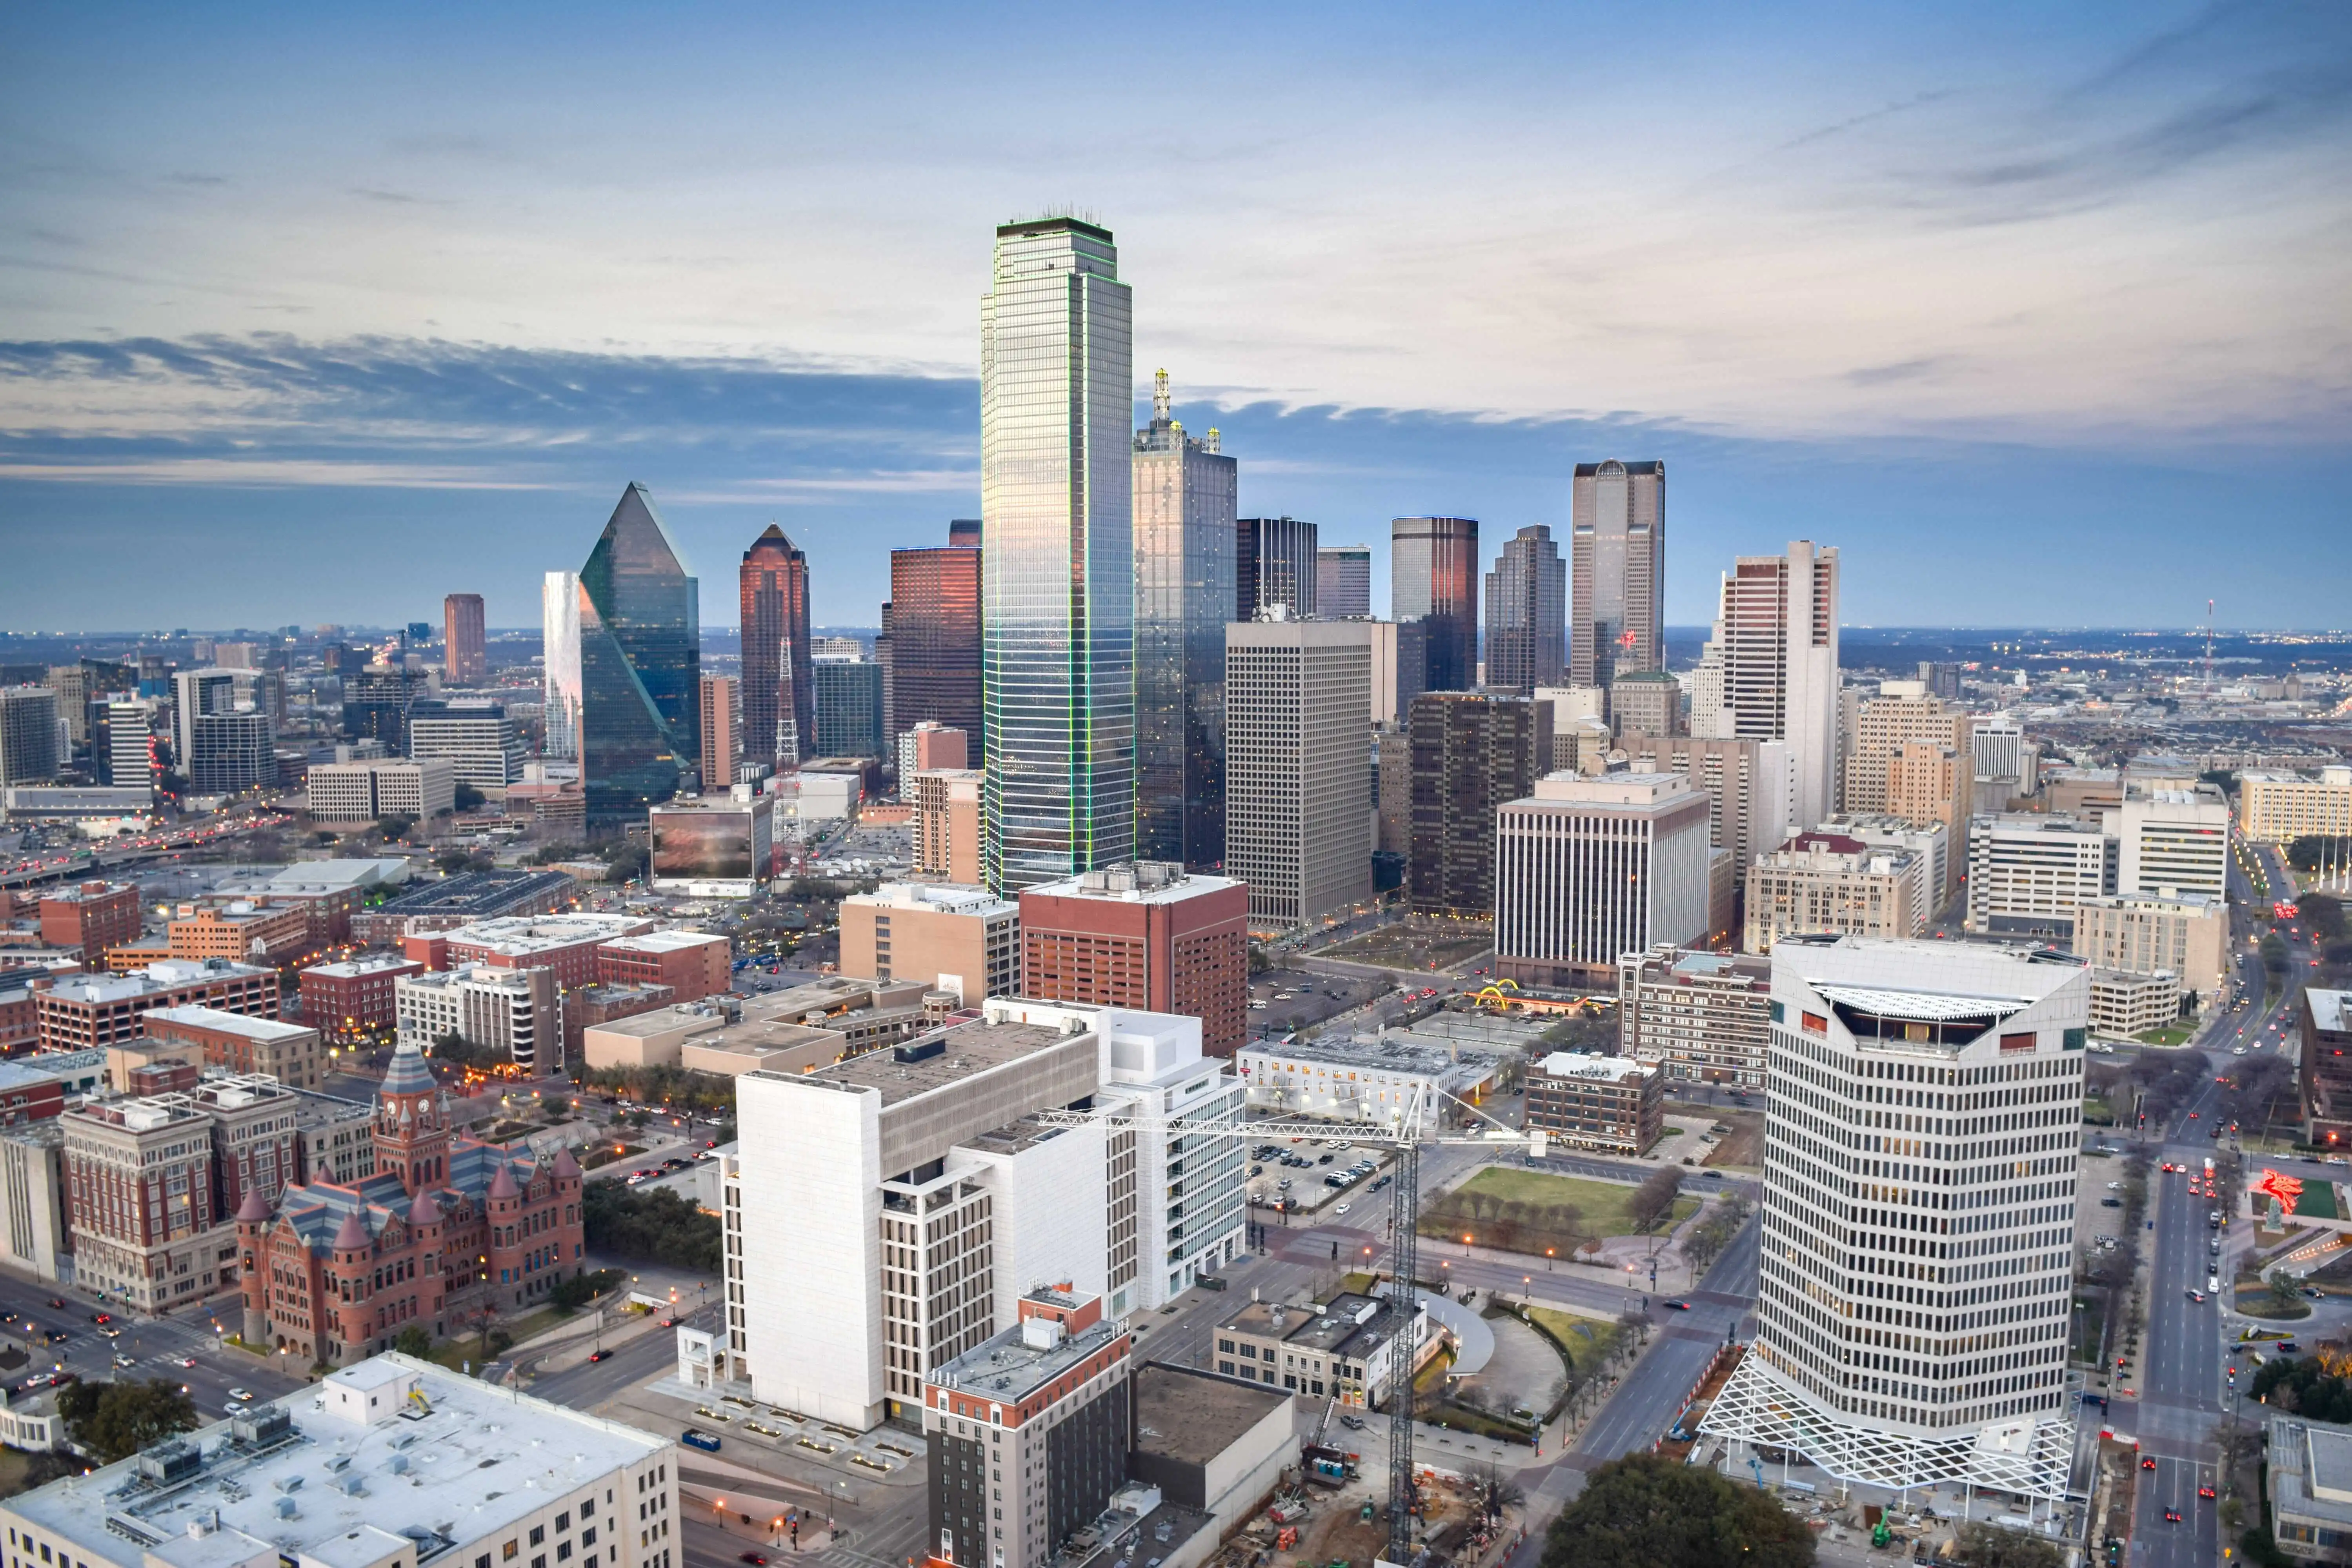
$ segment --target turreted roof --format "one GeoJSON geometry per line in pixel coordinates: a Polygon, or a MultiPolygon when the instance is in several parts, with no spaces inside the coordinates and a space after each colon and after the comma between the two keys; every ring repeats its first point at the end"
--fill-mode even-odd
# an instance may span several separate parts
{"type": "Polygon", "coordinates": [[[558,1149],[551,1166],[553,1176],[564,1180],[575,1179],[581,1175],[581,1168],[568,1148],[558,1149]]]}
{"type": "Polygon", "coordinates": [[[412,1204],[408,1216],[411,1226],[422,1226],[439,1223],[442,1217],[441,1210],[429,1189],[420,1189],[412,1204]]]}
{"type": "Polygon", "coordinates": [[[259,1186],[249,1186],[234,1218],[239,1223],[264,1223],[271,1217],[271,1207],[261,1193],[259,1186]]]}
{"type": "Polygon", "coordinates": [[[488,1192],[488,1196],[494,1199],[512,1199],[521,1196],[521,1189],[517,1184],[510,1164],[500,1161],[488,1192]]]}
{"type": "Polygon", "coordinates": [[[411,1045],[402,1045],[395,1049],[391,1065],[380,1087],[380,1093],[387,1095],[411,1095],[433,1092],[436,1082],[420,1049],[411,1045]]]}
{"type": "Polygon", "coordinates": [[[367,1250],[371,1244],[371,1237],[361,1209],[355,1206],[347,1211],[331,1245],[335,1251],[367,1250]]]}

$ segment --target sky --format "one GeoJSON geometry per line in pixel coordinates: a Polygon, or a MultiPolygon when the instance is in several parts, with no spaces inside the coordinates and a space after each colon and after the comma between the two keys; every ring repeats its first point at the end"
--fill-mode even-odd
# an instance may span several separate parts
{"type": "Polygon", "coordinates": [[[443,593],[482,592],[494,626],[535,621],[539,574],[579,565],[626,481],[645,481],[702,581],[706,624],[732,624],[734,560],[772,519],[809,551],[819,622],[872,625],[894,545],[942,542],[948,518],[978,515],[978,313],[996,223],[1073,210],[1113,228],[1135,300],[1138,391],[1164,365],[1188,429],[1216,426],[1239,464],[1242,510],[1315,520],[1326,543],[1370,542],[1383,603],[1388,519],[1433,511],[1480,518],[1488,552],[1528,522],[1565,534],[1571,465],[1612,456],[1668,462],[1668,619],[1703,623],[1730,559],[1805,536],[1841,546],[1853,624],[2189,626],[2211,596],[2225,627],[2340,627],[2352,520],[2352,8],[2336,4],[1305,5],[1143,12],[1048,6],[616,5],[10,5],[0,16],[12,89],[0,103],[0,630],[129,629],[436,619],[443,593]]]}

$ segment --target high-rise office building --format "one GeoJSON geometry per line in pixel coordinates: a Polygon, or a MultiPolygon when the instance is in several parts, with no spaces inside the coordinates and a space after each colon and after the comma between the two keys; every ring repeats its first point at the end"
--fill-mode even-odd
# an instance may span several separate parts
{"type": "Polygon", "coordinates": [[[1486,688],[1528,694],[1536,688],[1560,685],[1565,656],[1567,571],[1547,524],[1523,526],[1503,547],[1495,569],[1486,574],[1486,688]]]}
{"type": "Polygon", "coordinates": [[[699,761],[699,630],[698,589],[643,486],[629,483],[580,574],[578,597],[583,679],[582,773],[586,811],[591,823],[637,819],[650,804],[675,795],[682,774],[699,761]]]}
{"type": "Polygon", "coordinates": [[[419,760],[440,760],[451,763],[457,781],[480,790],[498,792],[522,781],[526,749],[516,724],[502,704],[477,699],[461,702],[423,698],[410,706],[408,756],[419,760]]]}
{"type": "Polygon", "coordinates": [[[1967,929],[1976,933],[2037,939],[2063,946],[2073,942],[2079,905],[2114,892],[2117,841],[2105,835],[2100,823],[2054,812],[1980,816],[1971,818],[1967,845],[1967,929]]]}
{"type": "Polygon", "coordinates": [[[983,537],[983,521],[977,519],[950,519],[949,529],[949,543],[950,547],[982,548],[983,537]]]}
{"type": "MultiPolygon", "coordinates": [[[[351,739],[380,742],[387,753],[399,754],[407,751],[409,742],[409,713],[412,706],[432,689],[431,679],[425,671],[399,665],[374,663],[341,677],[341,728],[351,739]]],[[[221,699],[208,688],[203,700],[224,705],[233,703],[233,699],[221,699]]]]}
{"type": "Polygon", "coordinates": [[[1200,1020],[1202,1049],[1210,1056],[1230,1057],[1241,1047],[1246,1034],[1249,891],[1237,879],[1188,873],[1171,863],[1139,862],[1098,868],[1072,879],[1032,885],[1020,894],[1023,993],[1034,998],[1171,1012],[1200,1020]]]}
{"type": "Polygon", "coordinates": [[[891,741],[927,721],[962,730],[977,751],[983,739],[981,597],[982,553],[976,543],[892,551],[885,727],[891,741]]]}
{"type": "Polygon", "coordinates": [[[200,795],[227,794],[276,782],[275,731],[267,711],[216,711],[199,714],[191,723],[192,743],[181,769],[191,791],[200,795]]]}
{"type": "Polygon", "coordinates": [[[705,674],[700,677],[699,712],[700,742],[699,769],[702,790],[710,793],[723,793],[734,784],[743,757],[742,687],[737,677],[705,674]]]}
{"type": "Polygon", "coordinates": [[[1661,671],[1621,671],[1608,689],[1609,719],[1617,731],[1636,732],[1655,737],[1675,737],[1687,732],[1682,712],[1683,687],[1674,675],[1661,671]]]}
{"type": "Polygon", "coordinates": [[[1632,765],[1684,773],[1711,798],[1712,844],[1730,854],[1736,885],[1756,857],[1780,846],[1795,827],[1790,816],[1790,769],[1787,747],[1780,742],[1648,736],[1628,731],[1617,739],[1632,765]]]}
{"type": "Polygon", "coordinates": [[[1664,670],[1664,466],[1661,461],[1622,462],[1578,463],[1572,475],[1570,683],[1607,688],[1620,672],[1664,670]]]}
{"type": "Polygon", "coordinates": [[[884,756],[882,668],[870,659],[836,658],[818,658],[811,662],[815,712],[814,741],[817,756],[877,758],[884,756]]]}
{"type": "Polygon", "coordinates": [[[2218,900],[2226,899],[2228,876],[2233,855],[2233,822],[2229,801],[2215,785],[2201,783],[2187,788],[2160,785],[2131,785],[2118,812],[2110,815],[2106,825],[2118,842],[2115,891],[2124,894],[2203,894],[2218,900]]]}
{"type": "Polygon", "coordinates": [[[739,581],[746,756],[782,769],[816,755],[809,610],[808,574],[805,555],[772,522],[742,554],[739,581]]]}
{"type": "Polygon", "coordinates": [[[1832,941],[1785,939],[1773,950],[1757,1339],[1700,1427],[1732,1443],[1731,1467],[1744,1468],[1748,1445],[1797,1451],[1843,1481],[1913,1489],[1964,1481],[2053,1502],[2065,1493],[2076,1444],[2066,1370],[2091,971],[2023,948],[1848,937],[1832,941]]]}
{"type": "Polygon", "coordinates": [[[984,874],[984,776],[979,769],[941,769],[920,770],[902,784],[902,797],[912,805],[912,869],[914,876],[969,886],[981,884],[984,874]]]}
{"type": "Polygon", "coordinates": [[[1391,616],[1396,622],[1418,621],[1421,658],[1417,680],[1408,681],[1406,638],[1400,632],[1400,702],[1411,701],[1404,689],[1410,683],[1414,692],[1465,691],[1476,688],[1478,617],[1477,594],[1478,548],[1476,520],[1462,518],[1418,517],[1394,519],[1391,540],[1391,616]]]}
{"type": "Polygon", "coordinates": [[[1780,555],[1738,557],[1733,574],[1723,582],[1720,622],[1726,700],[1737,738],[1786,742],[1792,772],[1792,816],[1798,826],[1817,825],[1836,807],[1838,756],[1839,552],[1801,540],[1780,555]]]}
{"type": "Polygon", "coordinates": [[[194,747],[194,720],[201,715],[235,710],[235,676],[231,671],[215,668],[177,670],[172,676],[173,702],[173,744],[184,775],[194,747]]]}
{"type": "Polygon", "coordinates": [[[46,686],[0,687],[0,785],[51,784],[60,772],[59,724],[57,694],[46,686]]]}
{"type": "Polygon", "coordinates": [[[908,783],[918,772],[939,770],[962,770],[969,767],[972,752],[970,737],[959,728],[926,720],[900,732],[895,748],[901,800],[912,801],[908,783]]]}
{"type": "Polygon", "coordinates": [[[1370,754],[1367,710],[1371,654],[1370,622],[1262,621],[1224,627],[1228,799],[1224,870],[1246,885],[1252,928],[1299,927],[1370,898],[1370,754]]]}
{"type": "Polygon", "coordinates": [[[1495,971],[1497,977],[1545,987],[1613,988],[1621,956],[1661,942],[1680,945],[1706,941],[1712,922],[1710,816],[1708,799],[1677,773],[1621,772],[1592,778],[1557,773],[1536,779],[1528,795],[1500,805],[1494,818],[1495,971]]]}
{"type": "Polygon", "coordinates": [[[1428,692],[1414,700],[1409,716],[1411,844],[1407,881],[1413,911],[1487,920],[1496,910],[1496,819],[1503,805],[1529,796],[1551,753],[1550,707],[1528,699],[1486,693],[1428,692]]]}
{"type": "Polygon", "coordinates": [[[1847,737],[1841,809],[1851,813],[1890,811],[1888,774],[1897,752],[1906,741],[1923,740],[1955,750],[1964,759],[1969,784],[1960,802],[1958,821],[1948,821],[1957,837],[1965,836],[1965,819],[1972,811],[1976,768],[1972,733],[1973,717],[1949,707],[1943,700],[1929,693],[1922,681],[1881,681],[1877,697],[1861,700],[1854,711],[1852,734],[1847,737]]]}
{"type": "Polygon", "coordinates": [[[1318,597],[1319,560],[1317,525],[1288,517],[1238,519],[1234,531],[1234,621],[1251,621],[1280,605],[1294,619],[1320,615],[1318,597]]]}
{"type": "Polygon", "coordinates": [[[154,699],[120,698],[92,705],[99,717],[92,737],[92,761],[100,784],[112,787],[152,787],[159,774],[153,730],[154,699]]]}
{"type": "Polygon", "coordinates": [[[989,883],[1002,892],[1130,858],[1135,837],[1131,305],[1109,231],[1071,217],[1004,224],[996,231],[992,289],[982,310],[982,436],[983,625],[989,883]]]}
{"type": "Polygon", "coordinates": [[[445,596],[445,668],[447,679],[456,684],[473,684],[485,679],[488,671],[484,600],[479,594],[454,594],[445,596]]]}
{"type": "Polygon", "coordinates": [[[1211,868],[1225,858],[1225,626],[1234,603],[1237,465],[1214,441],[1192,438],[1172,416],[1166,371],[1155,378],[1153,419],[1133,441],[1136,854],[1144,858],[1211,868]]]}
{"type": "Polygon", "coordinates": [[[582,702],[578,575],[570,572],[547,572],[542,584],[542,615],[544,716],[544,753],[548,758],[575,760],[579,758],[579,718],[582,702]]]}
{"type": "Polygon", "coordinates": [[[1370,549],[1368,545],[1353,544],[1318,548],[1316,564],[1316,593],[1317,615],[1327,619],[1368,618],[1370,615],[1370,549]]]}

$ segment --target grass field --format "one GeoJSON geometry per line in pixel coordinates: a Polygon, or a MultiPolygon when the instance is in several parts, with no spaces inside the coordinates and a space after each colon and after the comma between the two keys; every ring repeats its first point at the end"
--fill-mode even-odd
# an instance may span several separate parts
{"type": "Polygon", "coordinates": [[[1493,944],[1492,930],[1479,925],[1445,922],[1443,929],[1433,930],[1396,925],[1384,927],[1317,952],[1314,956],[1347,960],[1398,969],[1423,972],[1444,968],[1483,952],[1493,944]]]}
{"type": "MultiPolygon", "coordinates": [[[[1550,1251],[1565,1258],[1584,1240],[1634,1233],[1626,1207],[1634,1192],[1633,1186],[1491,1166],[1426,1207],[1418,1228],[1423,1235],[1457,1239],[1468,1235],[1474,1243],[1536,1256],[1550,1251]]],[[[1698,1199],[1678,1196],[1664,1229],[1696,1212],[1698,1199]]]]}
{"type": "Polygon", "coordinates": [[[1528,1308],[1528,1317],[1549,1332],[1551,1338],[1567,1346],[1577,1368],[1591,1369],[1607,1365],[1609,1352],[1623,1331],[1616,1321],[1580,1316],[1549,1308],[1528,1308]]]}
{"type": "Polygon", "coordinates": [[[2135,1037],[2140,1043],[2168,1048],[2181,1046],[2190,1038],[2191,1031],[2186,1028],[2164,1027],[2143,1032],[2135,1037]]]}

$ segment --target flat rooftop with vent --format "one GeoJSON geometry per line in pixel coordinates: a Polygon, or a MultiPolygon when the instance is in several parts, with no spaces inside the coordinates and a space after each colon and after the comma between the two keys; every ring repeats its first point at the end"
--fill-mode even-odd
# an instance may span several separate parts
{"type": "Polygon", "coordinates": [[[676,1444],[648,1433],[470,1380],[403,1355],[384,1355],[329,1374],[314,1385],[91,1472],[0,1501],[22,1561],[109,1563],[123,1568],[242,1568],[273,1563],[304,1568],[482,1568],[493,1564],[610,1568],[673,1568],[677,1560],[676,1444]]]}

